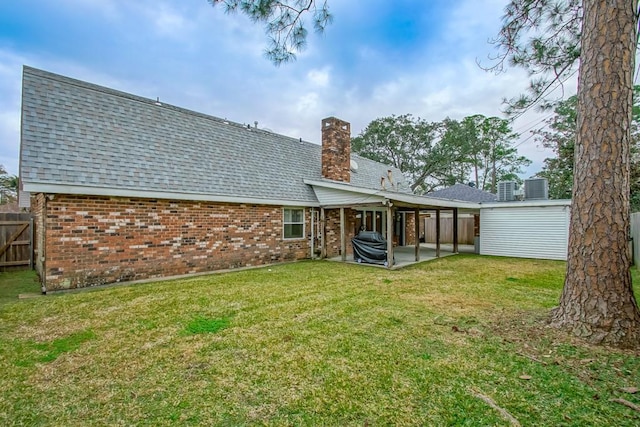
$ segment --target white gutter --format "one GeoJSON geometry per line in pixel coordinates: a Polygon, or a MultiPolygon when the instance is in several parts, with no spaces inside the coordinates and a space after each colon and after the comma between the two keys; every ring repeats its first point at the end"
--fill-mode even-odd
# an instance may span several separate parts
{"type": "Polygon", "coordinates": [[[572,200],[570,199],[558,199],[550,200],[528,200],[520,201],[498,202],[484,202],[480,205],[482,209],[499,208],[508,208],[531,207],[540,207],[563,206],[571,206],[572,200]]]}
{"type": "Polygon", "coordinates": [[[48,184],[33,182],[23,182],[23,190],[33,193],[62,194],[104,196],[152,199],[183,200],[243,204],[268,205],[285,206],[308,207],[318,207],[319,203],[315,201],[284,200],[235,196],[228,196],[199,193],[171,192],[167,191],[154,191],[127,189],[98,187],[78,185],[56,184],[48,184]]]}

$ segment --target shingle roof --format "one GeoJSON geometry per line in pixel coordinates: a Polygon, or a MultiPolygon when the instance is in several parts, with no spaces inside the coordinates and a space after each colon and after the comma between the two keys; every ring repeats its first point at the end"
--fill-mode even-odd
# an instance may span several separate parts
{"type": "Polygon", "coordinates": [[[463,184],[455,184],[453,186],[440,190],[429,193],[426,196],[433,198],[455,200],[480,203],[485,202],[497,201],[497,195],[463,184]]]}
{"type": "MultiPolygon", "coordinates": [[[[321,180],[321,146],[239,124],[166,104],[157,105],[156,101],[24,66],[23,78],[22,130],[20,175],[23,183],[78,185],[112,189],[174,192],[306,202],[315,202],[316,198],[310,186],[303,183],[303,179],[321,180]]],[[[379,188],[381,176],[386,176],[387,170],[392,168],[395,177],[401,176],[400,170],[353,155],[359,169],[351,174],[351,185],[368,188],[379,188]]]]}

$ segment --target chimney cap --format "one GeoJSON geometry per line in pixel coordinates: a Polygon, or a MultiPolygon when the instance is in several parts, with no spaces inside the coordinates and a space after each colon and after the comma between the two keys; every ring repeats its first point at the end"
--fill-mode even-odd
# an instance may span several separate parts
{"type": "Polygon", "coordinates": [[[322,119],[322,125],[323,127],[336,126],[340,126],[344,128],[345,128],[345,130],[350,128],[350,123],[346,121],[340,119],[333,116],[332,116],[322,119]]]}

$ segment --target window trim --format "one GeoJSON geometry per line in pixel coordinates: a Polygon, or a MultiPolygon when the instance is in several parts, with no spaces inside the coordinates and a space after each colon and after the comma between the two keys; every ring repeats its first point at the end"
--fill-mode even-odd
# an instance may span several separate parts
{"type": "Polygon", "coordinates": [[[367,231],[377,231],[386,236],[386,222],[387,208],[367,207],[369,208],[359,208],[355,209],[361,216],[361,224],[365,224],[366,229],[366,214],[371,212],[372,220],[372,229],[367,231]],[[376,213],[381,213],[381,230],[378,230],[376,225],[376,213]]]}
{"type": "Polygon", "coordinates": [[[296,240],[302,240],[306,238],[306,208],[302,207],[282,207],[282,239],[287,241],[296,240]],[[300,237],[285,237],[285,225],[294,225],[296,224],[302,224],[302,232],[300,237]],[[285,222],[285,213],[287,210],[292,211],[302,211],[302,222],[285,222]]]}

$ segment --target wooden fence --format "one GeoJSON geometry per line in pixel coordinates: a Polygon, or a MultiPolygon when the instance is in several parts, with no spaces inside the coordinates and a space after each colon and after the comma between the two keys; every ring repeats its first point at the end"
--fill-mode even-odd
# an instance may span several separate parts
{"type": "Polygon", "coordinates": [[[32,268],[33,240],[33,222],[29,213],[0,213],[0,271],[32,268]]]}
{"type": "MultiPolygon", "coordinates": [[[[474,245],[474,217],[469,218],[458,218],[458,244],[474,245]]],[[[453,243],[453,217],[440,217],[440,243],[453,243]]],[[[424,219],[425,223],[425,243],[436,243],[436,219],[434,215],[432,217],[424,219]]]]}

